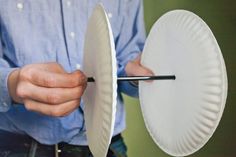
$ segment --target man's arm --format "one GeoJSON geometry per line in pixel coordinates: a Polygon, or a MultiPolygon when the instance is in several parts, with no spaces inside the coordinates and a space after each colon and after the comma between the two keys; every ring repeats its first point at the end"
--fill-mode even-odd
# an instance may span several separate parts
{"type": "Polygon", "coordinates": [[[85,75],[80,71],[76,71],[70,74],[65,72],[65,71],[59,64],[55,63],[35,64],[27,65],[21,68],[12,68],[4,56],[4,46],[0,37],[0,112],[5,112],[9,110],[12,104],[12,103],[23,104],[25,105],[26,109],[37,112],[47,115],[54,116],[64,116],[75,110],[80,104],[80,99],[86,87],[87,80],[85,75]]]}
{"type": "MultiPolygon", "coordinates": [[[[12,100],[9,94],[8,89],[7,82],[9,74],[13,71],[14,71],[14,68],[10,67],[9,63],[5,60],[3,56],[4,56],[3,51],[3,44],[0,35],[0,112],[5,112],[9,110],[12,104],[12,100]]],[[[0,31],[1,32],[1,28],[0,31]]],[[[0,34],[1,36],[1,33],[0,34]]]]}
{"type": "Polygon", "coordinates": [[[86,87],[87,80],[85,75],[80,71],[76,71],[72,73],[68,73],[57,63],[45,63],[43,64],[30,64],[18,69],[11,72],[8,78],[8,87],[10,95],[15,102],[24,104],[27,110],[38,112],[46,115],[53,116],[64,116],[70,113],[76,109],[80,104],[80,100],[83,93],[86,87]]]}

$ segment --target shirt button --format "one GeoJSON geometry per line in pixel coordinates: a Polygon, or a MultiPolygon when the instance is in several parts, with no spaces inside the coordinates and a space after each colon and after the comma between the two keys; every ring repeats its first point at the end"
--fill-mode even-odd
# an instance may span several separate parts
{"type": "Polygon", "coordinates": [[[113,14],[112,16],[112,13],[108,13],[108,17],[111,18],[112,18],[113,14]]]}
{"type": "Polygon", "coordinates": [[[6,102],[3,102],[3,106],[6,107],[8,106],[6,102]]]}
{"type": "Polygon", "coordinates": [[[81,70],[81,65],[80,64],[76,64],[76,68],[77,70],[81,70]]]}
{"type": "Polygon", "coordinates": [[[17,3],[17,8],[20,10],[22,10],[24,6],[23,7],[23,3],[17,3]]]}
{"type": "Polygon", "coordinates": [[[75,37],[75,32],[70,32],[70,36],[73,40],[75,37]]]}
{"type": "Polygon", "coordinates": [[[67,6],[70,7],[71,5],[71,1],[68,0],[67,2],[67,6]]]}

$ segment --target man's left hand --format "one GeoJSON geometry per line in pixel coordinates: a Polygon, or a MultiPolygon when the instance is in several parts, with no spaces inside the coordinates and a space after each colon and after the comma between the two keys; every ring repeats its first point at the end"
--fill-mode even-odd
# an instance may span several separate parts
{"type": "Polygon", "coordinates": [[[145,68],[142,64],[141,66],[141,53],[135,60],[131,61],[128,62],[125,68],[125,69],[127,76],[153,76],[154,74],[151,70],[146,67],[145,68]]]}

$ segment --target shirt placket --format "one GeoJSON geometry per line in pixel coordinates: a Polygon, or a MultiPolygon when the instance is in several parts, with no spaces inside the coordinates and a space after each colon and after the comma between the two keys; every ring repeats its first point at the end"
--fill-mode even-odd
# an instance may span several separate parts
{"type": "MultiPolygon", "coordinates": [[[[83,6],[87,5],[84,0],[78,1],[80,0],[61,0],[62,8],[63,23],[64,31],[65,43],[67,48],[67,52],[70,64],[72,70],[79,69],[81,68],[82,59],[83,57],[82,52],[77,52],[78,50],[78,45],[78,41],[81,41],[81,37],[79,37],[80,33],[78,30],[82,28],[78,28],[78,25],[74,22],[79,22],[80,24],[80,26],[86,21],[82,14],[80,17],[81,18],[75,18],[76,15],[75,15],[78,11],[78,5],[77,8],[75,2],[81,4],[79,5],[85,7],[83,6]],[[77,11],[77,12],[74,10],[76,7],[77,11]],[[76,21],[76,20],[80,20],[81,21],[76,21]]],[[[81,120],[83,121],[82,124],[81,129],[78,131],[84,133],[85,127],[84,123],[84,119],[81,120]]],[[[78,109],[79,109],[80,114],[82,114],[84,118],[84,113],[84,112],[81,106],[81,104],[78,109]]]]}
{"type": "Polygon", "coordinates": [[[76,41],[78,37],[77,36],[75,25],[73,9],[73,2],[74,4],[75,0],[61,0],[62,10],[63,23],[64,31],[64,35],[67,52],[71,69],[72,70],[74,70],[76,67],[75,59],[76,57],[76,41]]]}

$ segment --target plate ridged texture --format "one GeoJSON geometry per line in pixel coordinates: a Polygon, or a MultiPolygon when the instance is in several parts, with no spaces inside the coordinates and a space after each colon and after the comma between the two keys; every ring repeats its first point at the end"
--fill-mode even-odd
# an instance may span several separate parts
{"type": "Polygon", "coordinates": [[[227,78],[225,64],[220,49],[214,36],[210,29],[202,19],[196,15],[188,11],[180,10],[175,10],[165,14],[156,22],[151,31],[146,42],[142,58],[142,64],[153,70],[156,75],[175,74],[177,80],[153,81],[152,83],[140,82],[140,99],[142,111],[147,129],[158,146],[167,153],[173,156],[184,156],[192,154],[201,148],[210,138],[213,134],[222,116],[227,96],[227,78]]]}
{"type": "Polygon", "coordinates": [[[89,83],[83,97],[84,102],[85,106],[85,117],[86,133],[90,150],[95,157],[105,157],[107,153],[108,149],[113,133],[114,127],[115,117],[117,90],[116,62],[113,38],[110,25],[106,14],[102,6],[99,3],[95,8],[91,16],[89,21],[85,39],[84,55],[84,59],[83,70],[87,77],[95,77],[95,83],[89,83]]]}

